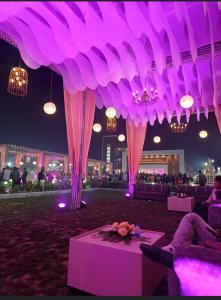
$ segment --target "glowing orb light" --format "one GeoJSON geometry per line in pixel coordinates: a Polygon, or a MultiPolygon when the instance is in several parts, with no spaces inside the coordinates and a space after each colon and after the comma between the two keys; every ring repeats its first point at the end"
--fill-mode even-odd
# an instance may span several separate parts
{"type": "Polygon", "coordinates": [[[44,111],[46,114],[50,114],[50,115],[55,113],[56,111],[56,105],[52,102],[48,102],[46,103],[45,103],[43,107],[44,111]]]}
{"type": "Polygon", "coordinates": [[[63,202],[62,202],[58,204],[58,207],[61,208],[65,208],[66,206],[67,205],[63,202]]]}
{"type": "Polygon", "coordinates": [[[125,135],[124,134],[120,134],[118,137],[118,140],[121,142],[125,141],[125,135]]]}
{"type": "Polygon", "coordinates": [[[115,108],[111,107],[107,108],[106,112],[106,116],[109,118],[114,118],[116,116],[116,112],[115,108]]]}
{"type": "Polygon", "coordinates": [[[209,133],[205,130],[203,130],[199,132],[199,134],[200,138],[204,139],[207,138],[208,134],[209,133]]]}
{"type": "Polygon", "coordinates": [[[161,139],[159,136],[155,136],[153,139],[154,143],[160,143],[161,139]]]}
{"type": "Polygon", "coordinates": [[[193,98],[189,95],[187,95],[183,96],[180,100],[180,103],[181,107],[185,108],[186,109],[190,108],[190,106],[191,108],[194,102],[193,98]]]}
{"type": "Polygon", "coordinates": [[[102,126],[98,123],[95,123],[93,126],[93,128],[94,132],[98,132],[97,133],[101,131],[102,130],[102,126]]]}

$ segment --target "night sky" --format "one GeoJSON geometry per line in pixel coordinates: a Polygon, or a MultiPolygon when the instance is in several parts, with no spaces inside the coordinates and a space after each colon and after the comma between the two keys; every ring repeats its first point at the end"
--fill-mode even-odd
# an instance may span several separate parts
{"type": "MultiPolygon", "coordinates": [[[[53,115],[48,115],[43,112],[43,104],[49,101],[51,71],[45,67],[35,70],[30,69],[22,63],[22,65],[28,72],[29,78],[28,95],[24,98],[12,95],[7,92],[7,86],[9,73],[11,68],[19,64],[19,51],[15,48],[0,39],[0,97],[1,101],[0,114],[0,143],[20,145],[45,150],[67,153],[67,146],[66,129],[63,98],[63,87],[62,78],[54,73],[52,97],[57,107],[57,112],[53,115]]],[[[156,120],[154,127],[148,124],[144,150],[153,150],[184,149],[186,162],[196,170],[200,169],[208,157],[214,158],[217,166],[221,166],[221,139],[215,117],[214,113],[210,113],[208,121],[201,114],[201,121],[197,123],[196,116],[191,116],[189,127],[186,133],[182,134],[175,134],[170,131],[169,124],[165,119],[161,126],[156,120]],[[209,136],[204,140],[200,139],[198,134],[201,129],[207,129],[209,136]],[[161,144],[154,144],[152,140],[155,135],[161,136],[161,144]]],[[[102,134],[107,135],[104,129],[99,135],[93,132],[89,154],[89,158],[101,159],[101,138],[102,134]]],[[[105,110],[100,110],[96,109],[95,122],[100,122],[105,130],[105,110]]],[[[121,117],[118,121],[118,133],[125,133],[125,121],[121,117]]]]}

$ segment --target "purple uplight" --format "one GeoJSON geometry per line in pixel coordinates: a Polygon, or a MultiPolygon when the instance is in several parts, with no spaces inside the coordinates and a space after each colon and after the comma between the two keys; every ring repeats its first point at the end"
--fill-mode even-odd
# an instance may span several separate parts
{"type": "Polygon", "coordinates": [[[130,194],[128,193],[125,194],[126,197],[130,197],[130,194]]]}
{"type": "Polygon", "coordinates": [[[67,205],[63,202],[62,202],[58,204],[58,207],[61,208],[65,208],[66,206],[67,205]]]}
{"type": "Polygon", "coordinates": [[[221,207],[221,203],[217,203],[219,204],[214,204],[211,206],[216,207],[221,207]]]}
{"type": "Polygon", "coordinates": [[[220,265],[195,259],[179,258],[175,263],[174,269],[179,278],[182,292],[182,296],[219,296],[221,293],[221,287],[220,283],[221,277],[221,272],[220,265]],[[206,281],[206,283],[202,281],[203,277],[206,281]]]}

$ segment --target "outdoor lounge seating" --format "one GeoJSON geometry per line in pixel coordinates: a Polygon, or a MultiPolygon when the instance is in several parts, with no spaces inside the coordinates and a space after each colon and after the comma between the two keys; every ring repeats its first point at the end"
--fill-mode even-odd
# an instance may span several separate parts
{"type": "Polygon", "coordinates": [[[170,194],[170,187],[166,185],[161,185],[155,184],[157,185],[149,184],[134,184],[134,193],[133,197],[136,199],[152,200],[163,201],[167,202],[167,198],[170,194]]]}
{"type": "Polygon", "coordinates": [[[197,209],[200,205],[202,201],[206,201],[209,197],[211,194],[213,187],[211,186],[193,186],[183,185],[179,185],[178,188],[180,193],[183,193],[187,195],[187,197],[194,197],[195,201],[195,209],[197,209]]]}

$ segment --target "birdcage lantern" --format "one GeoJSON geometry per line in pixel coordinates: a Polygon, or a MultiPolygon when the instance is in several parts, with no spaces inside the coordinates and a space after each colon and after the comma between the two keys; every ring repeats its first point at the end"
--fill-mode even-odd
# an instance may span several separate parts
{"type": "Polygon", "coordinates": [[[28,75],[26,70],[20,67],[13,67],[10,72],[8,84],[8,92],[14,95],[21,96],[23,97],[27,95],[28,79],[28,75]]]}
{"type": "Polygon", "coordinates": [[[116,117],[110,118],[108,116],[107,121],[107,131],[110,132],[116,132],[117,125],[117,121],[116,117]]]}

